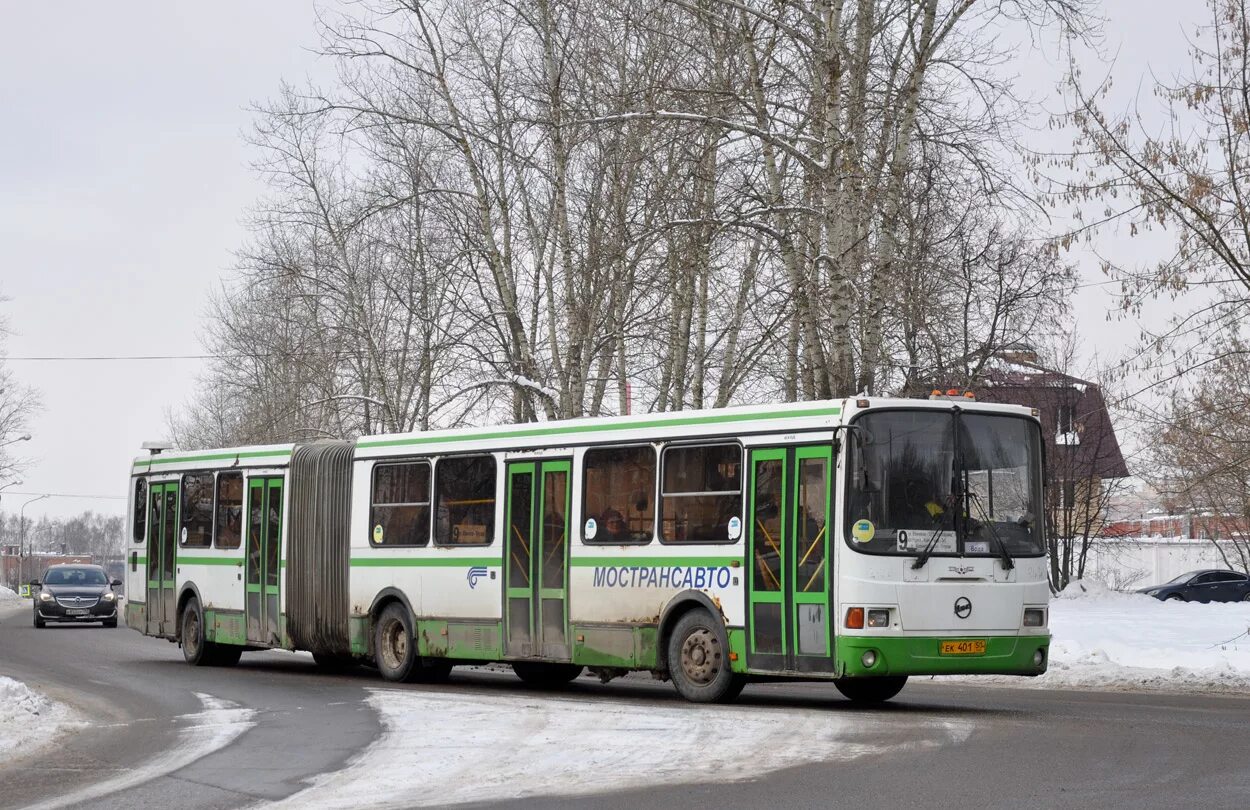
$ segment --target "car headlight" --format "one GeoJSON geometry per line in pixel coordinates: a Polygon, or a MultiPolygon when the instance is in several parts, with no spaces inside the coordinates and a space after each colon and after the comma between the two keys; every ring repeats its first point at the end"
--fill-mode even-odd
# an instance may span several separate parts
{"type": "Polygon", "coordinates": [[[116,598],[116,594],[111,591],[106,591],[102,596],[103,601],[114,601],[116,598]]]}
{"type": "Polygon", "coordinates": [[[39,600],[45,602],[49,602],[55,600],[52,594],[46,591],[40,591],[39,596],[39,600]]]}

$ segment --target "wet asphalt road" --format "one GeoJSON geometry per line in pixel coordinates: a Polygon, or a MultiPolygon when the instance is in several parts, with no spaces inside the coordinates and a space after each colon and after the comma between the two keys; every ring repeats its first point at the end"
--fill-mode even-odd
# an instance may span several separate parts
{"type": "MultiPolygon", "coordinates": [[[[1250,805],[1250,697],[1044,691],[912,682],[892,705],[873,711],[854,710],[826,684],[752,684],[740,703],[842,713],[864,723],[866,736],[891,748],[889,755],[872,755],[843,763],[811,764],[764,775],[754,781],[675,786],[563,799],[539,798],[493,805],[530,808],[749,807],[931,808],[1032,807],[1232,808],[1250,805]],[[971,724],[967,739],[935,748],[911,746],[917,723],[938,720],[971,724]]],[[[92,727],[68,733],[38,755],[0,765],[0,808],[22,808],[141,768],[170,750],[205,694],[253,709],[255,726],[224,747],[166,775],[111,795],[93,795],[90,808],[177,807],[181,810],[244,807],[296,793],[314,775],[336,769],[375,740],[381,727],[364,698],[382,682],[369,669],[342,676],[321,674],[307,656],[276,652],[245,655],[239,666],[229,670],[187,667],[177,646],[121,628],[57,627],[34,631],[27,612],[0,611],[0,674],[17,678],[93,718],[92,727]]],[[[635,679],[605,685],[583,678],[566,690],[589,700],[626,697],[662,706],[678,700],[669,685],[635,679]]],[[[508,674],[457,670],[450,685],[395,687],[416,690],[461,690],[478,694],[523,691],[518,681],[508,674]]],[[[708,756],[715,756],[715,740],[708,740],[708,756]]]]}

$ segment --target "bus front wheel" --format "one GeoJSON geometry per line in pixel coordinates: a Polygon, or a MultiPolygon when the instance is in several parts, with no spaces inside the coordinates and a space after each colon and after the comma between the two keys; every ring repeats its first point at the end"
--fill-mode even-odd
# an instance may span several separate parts
{"type": "Polygon", "coordinates": [[[731,701],[740,694],[745,683],[745,677],[732,672],[730,667],[728,643],[723,622],[719,621],[706,610],[696,609],[681,616],[671,634],[667,649],[667,661],[669,674],[678,693],[684,698],[693,702],[714,703],[731,701]]]}
{"type": "Polygon", "coordinates": [[[883,676],[875,677],[840,678],[834,681],[835,686],[843,695],[854,703],[865,704],[878,704],[889,700],[897,695],[903,688],[907,681],[907,676],[883,676]]]}

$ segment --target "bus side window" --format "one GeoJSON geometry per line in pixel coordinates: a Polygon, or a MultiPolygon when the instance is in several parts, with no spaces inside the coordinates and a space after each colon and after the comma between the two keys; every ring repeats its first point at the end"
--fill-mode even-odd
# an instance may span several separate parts
{"type": "Polygon", "coordinates": [[[494,456],[440,457],[435,468],[436,515],[435,526],[435,544],[440,545],[490,545],[494,538],[496,479],[496,462],[494,456]]]}
{"type": "Polygon", "coordinates": [[[732,519],[740,516],[742,501],[742,449],[738,444],[691,445],[668,446],[663,453],[661,512],[661,539],[666,543],[727,543],[735,541],[729,535],[729,524],[732,519]]]}
{"type": "Polygon", "coordinates": [[[373,546],[427,546],[430,534],[430,464],[426,461],[392,464],[380,464],[374,467],[371,500],[369,540],[373,546]]]}
{"type": "Polygon", "coordinates": [[[583,526],[584,542],[600,544],[649,544],[654,534],[655,510],[654,497],[656,474],[656,453],[652,445],[630,447],[596,448],[587,450],[583,458],[584,481],[583,518],[587,521],[583,526]]]}
{"type": "Polygon", "coordinates": [[[213,475],[209,473],[184,475],[182,483],[182,503],[181,510],[182,520],[181,547],[208,547],[211,541],[213,510],[213,475]]]}
{"type": "Polygon", "coordinates": [[[243,478],[241,473],[219,473],[216,484],[216,498],[214,532],[214,546],[220,549],[238,549],[241,543],[242,498],[243,492],[243,478]]]}
{"type": "Polygon", "coordinates": [[[138,478],[135,483],[135,488],[133,508],[133,539],[135,543],[144,543],[146,536],[146,524],[148,489],[146,478],[138,478]]]}

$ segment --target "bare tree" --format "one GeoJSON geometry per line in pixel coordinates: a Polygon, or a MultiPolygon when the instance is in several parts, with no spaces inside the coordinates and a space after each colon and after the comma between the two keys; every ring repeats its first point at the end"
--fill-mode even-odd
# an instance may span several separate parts
{"type": "Polygon", "coordinates": [[[1074,70],[1068,81],[1074,106],[1064,120],[1075,125],[1079,134],[1073,156],[1056,161],[1056,165],[1078,171],[1060,187],[1068,199],[1079,207],[1095,201],[1105,206],[1090,229],[1108,222],[1126,222],[1131,235],[1161,229],[1174,239],[1174,249],[1149,267],[1125,267],[1105,262],[1104,271],[1122,283],[1124,312],[1138,314],[1154,299],[1165,303],[1173,316],[1146,322],[1133,368],[1145,372],[1152,383],[1168,382],[1244,349],[1238,338],[1250,289],[1250,155],[1250,21],[1245,0],[1208,0],[1209,22],[1197,31],[1191,45],[1192,67],[1172,83],[1155,80],[1151,88],[1166,120],[1157,130],[1143,113],[1110,114],[1104,107],[1110,81],[1091,89],[1074,70]]]}

